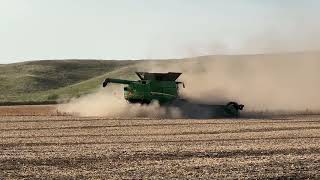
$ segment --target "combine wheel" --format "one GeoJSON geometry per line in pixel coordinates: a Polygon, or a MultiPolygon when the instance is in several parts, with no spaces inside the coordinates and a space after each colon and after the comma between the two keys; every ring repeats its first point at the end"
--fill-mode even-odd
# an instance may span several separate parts
{"type": "Polygon", "coordinates": [[[240,106],[238,103],[234,102],[230,102],[224,107],[226,107],[225,110],[226,115],[232,117],[239,117],[239,111],[243,109],[244,105],[240,104],[240,106]]]}
{"type": "Polygon", "coordinates": [[[240,104],[240,106],[238,103],[234,102],[230,102],[225,106],[229,107],[233,107],[238,110],[243,110],[244,106],[245,105],[240,104]]]}

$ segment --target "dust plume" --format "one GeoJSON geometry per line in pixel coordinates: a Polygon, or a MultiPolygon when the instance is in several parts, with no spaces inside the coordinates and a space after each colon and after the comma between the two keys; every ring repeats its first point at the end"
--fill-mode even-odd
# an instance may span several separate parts
{"type": "Polygon", "coordinates": [[[245,109],[248,111],[320,111],[320,53],[288,53],[286,54],[260,55],[219,56],[210,56],[191,59],[187,61],[178,61],[171,63],[151,63],[147,69],[156,72],[167,71],[175,71],[183,73],[180,80],[185,82],[186,88],[181,90],[181,95],[189,99],[207,103],[226,103],[229,101],[236,101],[245,105],[245,109]]]}
{"type": "MultiPolygon", "coordinates": [[[[245,112],[259,112],[263,111],[278,112],[319,112],[320,108],[320,53],[289,53],[287,54],[258,55],[220,56],[212,56],[192,58],[183,60],[159,61],[144,61],[138,68],[139,71],[157,72],[183,72],[178,81],[184,81],[186,88],[180,87],[180,95],[191,102],[195,102],[203,104],[226,104],[232,100],[245,105],[245,112]]],[[[123,85],[116,85],[102,89],[99,89],[96,93],[73,100],[69,103],[60,107],[60,111],[76,114],[82,116],[134,117],[181,117],[181,109],[160,107],[156,102],[148,106],[135,104],[129,104],[123,99],[123,85]]]]}
{"type": "Polygon", "coordinates": [[[180,116],[179,111],[174,108],[167,108],[161,107],[156,101],[148,105],[134,104],[130,104],[125,101],[123,95],[123,91],[121,87],[116,88],[111,86],[107,88],[101,88],[97,90],[97,92],[78,98],[72,99],[69,103],[60,105],[59,104],[58,111],[79,116],[102,116],[116,118],[140,117],[161,118],[176,118],[180,116]]]}

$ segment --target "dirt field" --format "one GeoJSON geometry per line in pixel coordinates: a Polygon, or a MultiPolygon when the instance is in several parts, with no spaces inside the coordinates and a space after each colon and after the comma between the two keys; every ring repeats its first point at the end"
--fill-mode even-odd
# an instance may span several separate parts
{"type": "Polygon", "coordinates": [[[0,179],[18,179],[22,178],[31,179],[39,178],[76,179],[118,179],[165,178],[202,179],[267,178],[303,178],[320,179],[320,116],[299,116],[268,119],[221,119],[217,120],[165,119],[109,119],[98,117],[82,117],[62,116],[55,111],[53,106],[19,106],[17,107],[0,107],[0,179]]]}

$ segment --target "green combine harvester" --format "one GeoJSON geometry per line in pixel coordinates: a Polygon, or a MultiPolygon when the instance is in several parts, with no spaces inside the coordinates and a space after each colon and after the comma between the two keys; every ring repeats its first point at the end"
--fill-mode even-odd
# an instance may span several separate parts
{"type": "Polygon", "coordinates": [[[230,102],[224,105],[215,105],[203,104],[190,101],[179,97],[179,87],[181,84],[184,88],[185,86],[183,82],[176,81],[182,73],[171,72],[167,73],[158,73],[140,72],[136,72],[137,76],[141,79],[136,81],[119,79],[107,78],[103,83],[103,87],[105,87],[110,83],[125,84],[124,91],[124,97],[129,103],[133,103],[148,104],[154,101],[158,101],[161,106],[170,107],[175,107],[179,109],[186,118],[202,118],[225,117],[239,117],[240,113],[238,112],[243,109],[244,105],[234,102],[230,102]]]}

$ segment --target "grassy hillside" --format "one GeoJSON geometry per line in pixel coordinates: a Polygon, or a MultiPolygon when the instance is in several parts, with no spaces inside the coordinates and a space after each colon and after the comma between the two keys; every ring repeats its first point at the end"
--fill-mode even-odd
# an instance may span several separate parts
{"type": "MultiPolygon", "coordinates": [[[[56,95],[61,95],[59,94],[65,92],[71,93],[65,89],[70,89],[81,82],[84,82],[92,78],[98,77],[106,73],[111,72],[120,68],[136,64],[138,61],[115,61],[93,60],[46,60],[44,61],[34,61],[4,65],[0,65],[0,93],[1,91],[0,102],[15,101],[38,101],[53,100],[57,99],[56,95]]],[[[72,92],[70,96],[71,96],[75,93],[72,92]]]]}
{"type": "Polygon", "coordinates": [[[102,84],[103,80],[107,77],[122,78],[134,79],[136,74],[132,73],[136,71],[136,66],[134,65],[129,65],[125,67],[120,67],[114,71],[110,71],[98,76],[94,77],[90,79],[86,80],[70,85],[62,87],[57,89],[53,89],[45,91],[42,91],[34,93],[22,94],[7,98],[7,101],[19,101],[26,102],[30,101],[39,102],[48,101],[63,100],[67,100],[74,97],[78,97],[82,95],[90,93],[96,90],[102,86],[102,84]]]}

